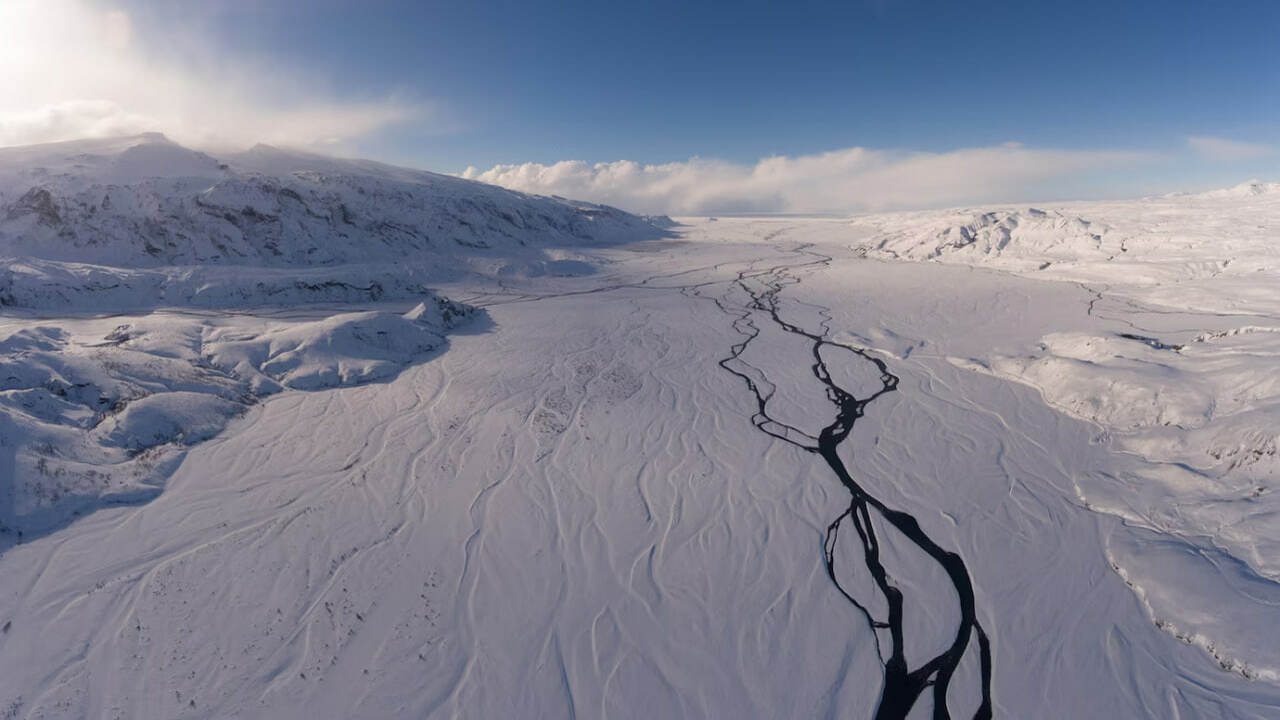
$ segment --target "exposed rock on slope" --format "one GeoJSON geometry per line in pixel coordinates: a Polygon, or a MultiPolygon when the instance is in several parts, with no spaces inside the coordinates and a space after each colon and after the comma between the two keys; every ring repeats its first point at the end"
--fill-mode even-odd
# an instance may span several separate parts
{"type": "MultiPolygon", "coordinates": [[[[664,232],[648,220],[605,206],[528,195],[457,178],[361,161],[336,159],[261,146],[220,159],[181,147],[157,134],[134,137],[0,149],[0,256],[131,269],[174,267],[332,268],[344,265],[377,265],[390,279],[380,284],[384,293],[412,295],[421,276],[489,269],[514,261],[523,272],[539,273],[547,250],[660,236],[664,232]],[[421,270],[411,282],[404,279],[406,266],[421,270]]],[[[29,262],[49,273],[8,273],[3,282],[11,287],[5,301],[40,304],[43,293],[30,289],[56,283],[56,269],[29,262]]],[[[330,269],[319,274],[339,283],[341,273],[330,269]]],[[[189,298],[165,298],[169,304],[189,298]]],[[[333,299],[320,291],[317,300],[333,299]]]]}
{"type": "Polygon", "coordinates": [[[665,232],[648,220],[605,206],[528,195],[461,179],[356,160],[342,160],[260,146],[218,159],[180,146],[157,134],[0,149],[0,306],[75,314],[73,320],[0,316],[0,531],[37,533],[105,502],[137,502],[157,493],[188,447],[217,433],[259,397],[288,388],[310,390],[387,379],[444,347],[446,333],[473,313],[472,309],[434,294],[428,284],[470,273],[513,275],[585,273],[591,266],[573,256],[575,247],[660,236],[665,232]],[[356,303],[396,299],[421,301],[411,312],[369,311],[334,314],[298,311],[226,315],[182,311],[317,303],[356,303]],[[106,312],[130,312],[130,317],[96,317],[106,312]]]}

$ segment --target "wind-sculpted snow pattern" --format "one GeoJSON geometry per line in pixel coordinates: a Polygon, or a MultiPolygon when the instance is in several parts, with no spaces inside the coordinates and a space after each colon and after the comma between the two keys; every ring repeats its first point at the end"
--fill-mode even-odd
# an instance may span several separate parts
{"type": "MultiPolygon", "coordinates": [[[[933,541],[910,514],[889,508],[857,483],[840,455],[840,448],[869,404],[897,387],[899,378],[891,373],[884,361],[869,354],[866,350],[830,340],[830,311],[817,305],[805,308],[817,314],[821,330],[812,332],[782,318],[782,289],[800,282],[793,266],[780,266],[761,271],[741,271],[727,294],[714,299],[719,308],[735,318],[734,329],[746,336],[719,365],[745,382],[758,407],[752,423],[765,434],[821,457],[850,495],[849,507],[828,526],[825,547],[827,573],[838,589],[865,617],[869,628],[877,635],[878,654],[884,666],[883,686],[875,715],[878,720],[906,719],[924,690],[932,686],[933,717],[949,719],[948,694],[950,683],[972,638],[979,644],[981,703],[972,716],[979,719],[992,717],[991,690],[991,656],[988,638],[976,618],[972,582],[962,559],[933,541]],[[891,579],[910,570],[886,567],[877,535],[898,532],[944,569],[959,600],[961,619],[946,650],[913,667],[906,658],[903,590],[891,579]],[[759,317],[811,347],[813,377],[822,384],[836,416],[815,434],[772,418],[769,405],[778,388],[768,380],[769,371],[743,361],[743,352],[760,336],[759,317]],[[861,558],[887,611],[879,618],[854,596],[868,590],[843,585],[836,568],[839,534],[846,521],[852,525],[861,545],[861,558]],[[839,360],[871,363],[881,386],[860,397],[834,381],[828,363],[839,360]],[[740,305],[733,300],[734,294],[745,294],[747,299],[740,305]]],[[[800,246],[797,250],[817,259],[801,265],[827,265],[831,259],[800,246]]]]}
{"type": "Polygon", "coordinates": [[[850,218],[641,219],[380,166],[262,149],[215,159],[148,137],[93,151],[7,150],[21,182],[0,182],[3,242],[31,256],[4,264],[0,339],[0,471],[18,494],[0,498],[11,531],[0,535],[0,718],[588,717],[593,718],[1275,718],[1280,708],[1277,434],[1276,192],[1260,184],[1216,194],[1037,208],[987,208],[850,218]],[[420,212],[429,186],[444,192],[443,236],[418,213],[412,233],[376,224],[420,212]],[[501,234],[507,206],[547,212],[546,232],[501,234]],[[139,233],[111,265],[112,226],[139,233]],[[361,237],[341,238],[343,203],[361,237]],[[211,205],[238,212],[235,222],[207,215],[211,205]],[[455,213],[464,194],[481,210],[455,213]]]}
{"type": "Polygon", "coordinates": [[[1077,329],[1048,328],[1035,345],[951,360],[961,366],[1034,386],[1052,408],[1100,426],[1109,444],[1148,460],[1143,467],[1075,481],[1077,495],[1092,509],[1120,517],[1151,534],[1116,539],[1107,550],[1110,564],[1142,598],[1155,623],[1178,639],[1205,649],[1222,667],[1252,678],[1280,679],[1280,637],[1273,611],[1280,594],[1280,565],[1275,563],[1280,505],[1273,488],[1280,461],[1275,448],[1280,440],[1280,385],[1271,371],[1280,332],[1280,297],[1274,291],[1280,268],[1274,237],[1280,213],[1280,184],[1251,182],[1216,192],[1162,196],[1126,203],[1078,203],[1055,209],[1007,209],[902,214],[856,220],[872,236],[858,245],[869,256],[965,264],[1074,283],[1091,297],[1085,313],[1093,322],[1077,329]],[[1227,592],[1200,589],[1215,586],[1233,588],[1227,592]],[[1272,617],[1262,624],[1242,619],[1272,617]]]}
{"type": "Polygon", "coordinates": [[[105,504],[138,502],[154,498],[191,446],[213,437],[260,399],[285,389],[316,390],[388,379],[446,346],[445,335],[468,320],[474,309],[431,295],[408,313],[377,311],[343,313],[315,319],[315,313],[258,319],[251,316],[220,317],[170,311],[145,315],[0,323],[0,447],[5,448],[4,472],[0,479],[0,533],[20,538],[59,526],[75,516],[105,504]]]}

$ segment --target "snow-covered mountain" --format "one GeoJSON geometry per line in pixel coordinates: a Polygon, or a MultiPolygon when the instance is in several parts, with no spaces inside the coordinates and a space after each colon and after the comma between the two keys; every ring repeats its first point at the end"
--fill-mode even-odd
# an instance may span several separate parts
{"type": "Polygon", "coordinates": [[[642,218],[605,206],[527,195],[467,180],[357,160],[345,160],[263,146],[218,158],[177,145],[157,133],[137,136],[0,149],[0,305],[17,310],[17,317],[0,320],[0,530],[30,533],[56,526],[81,511],[105,502],[133,501],[154,496],[190,446],[215,434],[258,399],[286,388],[317,389],[385,379],[445,346],[445,334],[472,314],[472,309],[436,295],[428,285],[465,276],[532,276],[590,272],[574,248],[660,236],[667,232],[642,218]],[[282,313],[285,307],[317,303],[365,303],[391,300],[418,303],[416,310],[377,308],[282,313]],[[222,317],[201,310],[273,308],[222,317]],[[78,320],[48,318],[55,311],[78,320]]]}
{"type": "Polygon", "coordinates": [[[97,307],[146,305],[145,298],[130,300],[123,286],[166,304],[245,304],[263,282],[260,300],[274,302],[282,292],[292,293],[294,301],[372,299],[413,296],[426,278],[469,272],[529,275],[581,270],[556,255],[567,248],[659,236],[664,232],[649,220],[606,206],[528,195],[458,178],[357,160],[345,160],[263,146],[218,158],[177,145],[158,133],[139,136],[0,149],[0,257],[23,258],[20,268],[9,264],[0,278],[0,300],[21,306],[74,305],[92,288],[97,307]],[[293,283],[268,276],[245,285],[242,268],[326,268],[293,283]],[[178,287],[176,294],[157,295],[163,285],[189,285],[194,274],[200,287],[178,287]],[[330,268],[353,265],[365,266],[352,277],[330,268]],[[181,275],[161,268],[187,267],[181,275]]]}

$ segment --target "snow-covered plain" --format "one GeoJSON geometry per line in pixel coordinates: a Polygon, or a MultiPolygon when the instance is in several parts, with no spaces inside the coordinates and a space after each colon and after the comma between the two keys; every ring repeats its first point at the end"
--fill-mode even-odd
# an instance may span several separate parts
{"type": "Polygon", "coordinates": [[[1280,193],[1270,185],[1139,201],[811,219],[687,219],[669,230],[611,209],[521,195],[453,179],[261,148],[238,158],[206,158],[150,136],[89,147],[0,150],[0,248],[9,255],[0,362],[5,366],[0,499],[0,717],[876,717],[985,717],[1275,717],[1280,710],[1280,520],[1274,486],[1280,405],[1271,371],[1280,335],[1275,237],[1280,193]],[[106,490],[82,483],[50,497],[73,472],[121,479],[106,490]],[[343,205],[363,224],[341,233],[343,205]]]}

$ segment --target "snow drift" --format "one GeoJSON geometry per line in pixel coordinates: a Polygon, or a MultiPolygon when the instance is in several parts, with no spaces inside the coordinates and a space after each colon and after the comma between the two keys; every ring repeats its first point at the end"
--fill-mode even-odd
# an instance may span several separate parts
{"type": "Polygon", "coordinates": [[[190,446],[214,436],[261,397],[287,389],[315,390],[387,379],[446,346],[445,334],[471,317],[473,309],[433,295],[406,314],[378,311],[344,313],[318,319],[204,315],[161,312],[143,316],[10,324],[0,331],[0,459],[0,529],[26,534],[47,530],[104,502],[136,502],[157,494],[190,446]]]}

